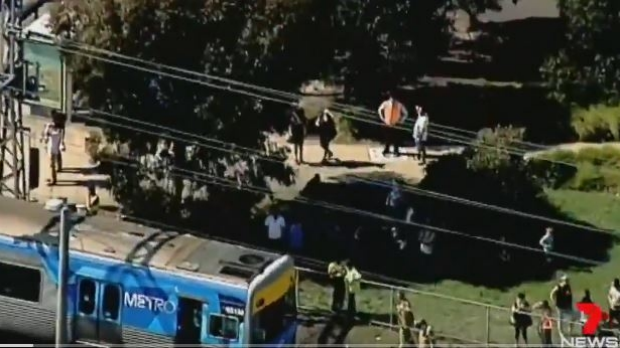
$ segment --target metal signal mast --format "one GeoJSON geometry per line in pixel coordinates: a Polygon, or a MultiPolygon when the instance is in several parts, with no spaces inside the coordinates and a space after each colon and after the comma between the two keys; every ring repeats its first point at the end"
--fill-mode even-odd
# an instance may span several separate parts
{"type": "Polygon", "coordinates": [[[0,39],[0,57],[1,61],[0,80],[0,93],[2,102],[0,104],[0,195],[11,196],[18,199],[28,199],[29,195],[28,175],[29,171],[27,158],[30,145],[24,140],[29,137],[29,130],[24,128],[22,120],[23,112],[23,104],[26,93],[27,63],[24,56],[23,22],[34,14],[37,14],[40,7],[55,0],[0,0],[0,31],[2,35],[0,39]]]}
{"type": "Polygon", "coordinates": [[[0,77],[0,90],[2,97],[2,103],[0,103],[0,194],[7,195],[20,199],[25,197],[27,188],[25,184],[25,150],[22,126],[22,109],[18,90],[14,89],[17,79],[17,68],[23,60],[18,37],[20,33],[21,23],[20,16],[22,8],[21,0],[3,0],[1,9],[2,27],[2,69],[0,77]]]}

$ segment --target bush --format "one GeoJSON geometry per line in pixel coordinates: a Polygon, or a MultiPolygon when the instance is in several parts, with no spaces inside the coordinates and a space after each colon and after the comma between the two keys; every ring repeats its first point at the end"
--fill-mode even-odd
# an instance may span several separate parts
{"type": "Polygon", "coordinates": [[[565,188],[583,191],[607,191],[616,193],[620,191],[620,149],[610,146],[590,147],[577,151],[568,151],[564,150],[551,152],[539,155],[539,159],[533,159],[529,165],[530,172],[541,184],[553,188],[565,188]]]}
{"type": "Polygon", "coordinates": [[[571,118],[571,124],[574,130],[582,141],[607,141],[611,140],[620,141],[620,105],[614,106],[597,105],[586,109],[580,108],[573,110],[571,118]]]}
{"type": "MultiPolygon", "coordinates": [[[[569,219],[548,202],[543,192],[540,177],[555,177],[556,182],[569,181],[581,187],[600,187],[602,179],[582,169],[580,176],[562,166],[559,173],[549,168],[557,169],[545,161],[535,160],[526,162],[519,156],[508,153],[506,149],[523,136],[519,129],[501,128],[480,135],[478,142],[489,146],[484,149],[472,148],[460,155],[443,156],[427,166],[427,174],[419,186],[424,189],[518,211],[565,221],[569,219]],[[532,175],[533,167],[541,171],[539,176],[532,175]]],[[[507,247],[513,261],[509,266],[498,261],[501,248],[495,244],[442,234],[439,252],[451,261],[445,266],[451,270],[445,275],[455,279],[462,279],[489,286],[506,286],[515,284],[526,279],[545,278],[552,274],[539,265],[544,264],[542,255],[507,247]]],[[[549,222],[496,211],[480,205],[438,200],[433,196],[426,198],[415,197],[423,215],[428,216],[432,225],[445,223],[445,227],[471,235],[496,240],[505,239],[507,242],[536,248],[549,222]]],[[[609,238],[586,230],[564,226],[555,226],[559,232],[557,246],[558,252],[586,257],[577,246],[587,244],[597,251],[587,256],[593,258],[601,257],[609,246],[609,238]]],[[[595,156],[591,151],[581,153],[560,152],[552,154],[565,161],[575,160],[578,155],[582,157],[595,156]]],[[[607,163],[616,158],[605,148],[606,153],[602,158],[607,163]]],[[[565,260],[560,260],[556,266],[562,268],[572,265],[565,260]]]]}

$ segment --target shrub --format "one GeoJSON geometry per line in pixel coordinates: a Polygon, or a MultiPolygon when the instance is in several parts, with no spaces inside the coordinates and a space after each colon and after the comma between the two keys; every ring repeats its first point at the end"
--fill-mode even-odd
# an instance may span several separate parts
{"type": "MultiPolygon", "coordinates": [[[[507,153],[505,148],[520,138],[519,131],[502,129],[488,132],[477,140],[488,145],[496,144],[485,149],[472,148],[460,155],[443,156],[427,166],[427,174],[418,186],[423,189],[528,213],[560,220],[571,220],[548,202],[542,190],[540,177],[553,177],[555,181],[583,189],[596,190],[611,186],[612,177],[600,171],[596,165],[582,163],[579,169],[535,159],[525,162],[518,156],[507,153]],[[538,176],[532,174],[533,168],[540,171],[538,176]]],[[[450,260],[445,267],[450,269],[449,276],[455,279],[462,279],[489,286],[508,286],[527,279],[543,278],[549,276],[540,265],[544,262],[541,255],[526,251],[508,248],[516,268],[497,261],[500,248],[494,244],[449,235],[441,234],[441,248],[436,249],[450,260]]],[[[538,248],[538,242],[549,222],[506,213],[475,204],[462,204],[458,202],[442,201],[432,196],[412,198],[420,208],[422,216],[430,218],[430,225],[443,224],[448,228],[475,236],[496,240],[504,238],[507,242],[538,248]]],[[[591,258],[601,257],[609,246],[609,236],[594,233],[586,230],[564,226],[556,226],[562,237],[558,238],[557,252],[591,258]],[[577,246],[587,244],[597,251],[591,255],[586,255],[577,246]]],[[[562,151],[540,155],[568,162],[581,158],[599,157],[597,152],[588,151],[577,153],[562,151]]],[[[603,161],[610,163],[620,156],[608,149],[597,149],[604,152],[603,161]]],[[[559,260],[558,268],[571,266],[570,262],[559,260]]]]}
{"type": "Polygon", "coordinates": [[[533,159],[529,164],[530,173],[544,185],[554,188],[566,188],[584,191],[603,191],[618,192],[620,187],[620,149],[610,146],[602,147],[589,147],[576,151],[560,150],[539,155],[539,159],[533,159]]]}
{"type": "Polygon", "coordinates": [[[571,118],[571,124],[574,130],[582,141],[599,141],[620,140],[620,105],[614,106],[597,105],[586,109],[580,108],[573,110],[571,118]]]}

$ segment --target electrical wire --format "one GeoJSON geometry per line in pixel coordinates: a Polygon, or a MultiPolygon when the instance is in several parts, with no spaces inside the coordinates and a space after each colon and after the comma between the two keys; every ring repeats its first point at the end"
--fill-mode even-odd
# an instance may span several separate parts
{"type": "MultiPolygon", "coordinates": [[[[290,105],[299,100],[285,100],[274,97],[262,95],[234,88],[230,86],[222,86],[207,81],[199,80],[148,68],[122,62],[112,59],[102,57],[86,53],[80,50],[72,50],[59,46],[62,51],[87,58],[144,72],[159,75],[192,83],[196,83],[212,88],[239,94],[259,99],[290,105]]],[[[474,141],[463,136],[453,134],[449,132],[431,129],[428,134],[432,137],[454,143],[485,149],[503,152],[524,158],[529,154],[531,155],[544,150],[529,152],[510,146],[494,146],[474,141]]],[[[361,122],[380,126],[384,125],[375,117],[371,118],[352,115],[350,109],[364,109],[360,107],[348,105],[348,109],[332,108],[337,112],[341,114],[344,118],[352,119],[361,122]]],[[[536,156],[536,159],[556,164],[578,168],[578,164],[545,157],[536,156]]],[[[603,165],[598,166],[603,170],[617,172],[619,168],[609,168],[603,165]]],[[[410,129],[402,125],[392,127],[409,132],[410,129]]],[[[371,112],[364,108],[366,115],[371,112]]],[[[523,143],[520,141],[514,141],[514,143],[523,143]]],[[[338,105],[347,105],[347,104],[338,103],[338,105]]],[[[152,63],[150,64],[162,65],[158,63],[152,63]]],[[[210,77],[210,75],[202,74],[204,76],[210,77]]],[[[236,84],[244,84],[237,81],[236,84]]],[[[296,95],[298,99],[302,95],[296,95]]],[[[192,72],[195,74],[201,74],[197,72],[192,72]]],[[[182,70],[181,68],[171,68],[182,70]]],[[[124,55],[116,54],[125,57],[124,55]]]]}
{"type": "MultiPolygon", "coordinates": [[[[292,201],[359,216],[363,216],[396,224],[409,226],[452,235],[474,240],[516,249],[549,255],[568,260],[585,264],[598,266],[605,264],[602,262],[588,259],[576,256],[554,252],[556,251],[546,252],[539,248],[535,248],[519,244],[472,235],[462,232],[412,221],[405,221],[388,216],[355,208],[335,204],[323,201],[309,199],[304,197],[295,197],[292,201]]],[[[273,194],[270,190],[263,188],[245,184],[213,175],[196,171],[179,168],[174,168],[169,175],[183,179],[228,187],[233,189],[268,195],[273,194]]],[[[124,165],[140,169],[141,165],[128,163],[104,157],[103,161],[124,165]]],[[[127,160],[136,161],[136,159],[126,156],[120,156],[116,157],[127,160]]]]}
{"type": "MultiPolygon", "coordinates": [[[[109,122],[102,119],[90,116],[82,116],[87,120],[104,124],[115,127],[166,138],[170,140],[193,144],[202,147],[233,154],[257,156],[257,159],[274,162],[275,163],[282,164],[284,159],[268,155],[256,149],[250,148],[192,133],[186,132],[169,127],[120,115],[114,113],[93,109],[91,113],[102,115],[111,118],[121,120],[138,124],[144,127],[150,127],[160,129],[160,132],[146,130],[142,128],[133,127],[115,122],[109,122]],[[178,134],[179,136],[167,134],[163,134],[164,131],[178,134]],[[214,143],[220,146],[211,145],[208,143],[214,143]],[[178,137],[182,136],[186,138],[178,137]]],[[[616,235],[613,231],[570,222],[524,212],[513,209],[470,200],[463,198],[419,188],[412,185],[398,185],[404,190],[415,194],[453,202],[489,210],[518,216],[591,231],[595,232],[616,235]]],[[[357,181],[381,187],[392,188],[392,185],[383,181],[366,178],[356,175],[348,176],[357,181]]]]}
{"type": "MultiPolygon", "coordinates": [[[[421,290],[418,284],[367,271],[363,271],[364,282],[370,285],[404,291],[413,291],[415,294],[457,302],[463,304],[486,307],[502,311],[511,312],[510,308],[495,305],[488,303],[471,300],[452,296],[436,292],[432,292],[421,290]]],[[[152,220],[130,215],[122,215],[122,218],[126,221],[140,224],[161,229],[169,229],[196,235],[204,235],[204,232],[189,229],[152,220]]],[[[319,271],[318,268],[325,269],[328,264],[323,261],[299,255],[291,255],[297,260],[301,260],[305,264],[316,269],[312,269],[297,267],[300,271],[316,274],[320,274],[324,275],[324,271],[319,271]]],[[[268,249],[216,236],[206,236],[211,239],[243,246],[248,248],[270,252],[277,252],[268,249]]],[[[111,160],[113,159],[105,159],[103,160],[110,163],[130,167],[139,170],[141,169],[141,165],[111,160]]],[[[226,187],[238,190],[238,185],[231,184],[227,185],[214,181],[207,181],[211,184],[218,186],[226,187]]],[[[82,145],[71,143],[66,143],[66,145],[78,148],[82,148],[82,145]]],[[[541,315],[536,313],[530,313],[535,317],[541,317],[541,315]]],[[[175,176],[178,174],[173,174],[170,176],[175,176]]],[[[189,180],[195,180],[194,177],[189,180]]]]}
{"type": "MultiPolygon", "coordinates": [[[[100,60],[108,63],[130,68],[181,80],[205,85],[214,88],[223,89],[253,97],[283,103],[289,105],[299,100],[304,95],[280,91],[266,87],[258,86],[234,80],[161,64],[147,61],[142,59],[80,44],[78,50],[72,50],[62,46],[58,46],[62,51],[96,60],[100,60]],[[290,99],[284,101],[270,96],[257,97],[256,93],[244,91],[226,86],[216,86],[212,83],[202,80],[198,80],[181,76],[177,74],[172,74],[162,71],[160,71],[164,68],[171,70],[218,81],[226,82],[227,84],[248,87],[252,89],[274,93],[280,97],[286,97],[290,99]],[[101,53],[107,54],[114,57],[142,63],[148,65],[155,66],[155,70],[94,55],[85,53],[84,49],[101,53]]],[[[362,107],[335,102],[332,108],[343,114],[347,114],[350,118],[352,112],[366,116],[369,120],[362,120],[359,118],[351,118],[361,122],[371,123],[382,125],[377,119],[376,114],[362,107]],[[375,122],[367,122],[371,120],[375,122]]],[[[471,134],[476,132],[449,126],[432,123],[430,133],[434,133],[432,128],[458,129],[471,134]]],[[[548,149],[548,147],[543,145],[517,140],[513,143],[525,144],[536,148],[540,150],[548,149]]],[[[442,133],[466,139],[469,144],[473,139],[457,134],[455,135],[448,132],[442,133]]],[[[408,131],[411,129],[403,126],[394,127],[408,131]]],[[[442,139],[446,137],[436,137],[442,139]]]]}
{"type": "MultiPolygon", "coordinates": [[[[185,81],[204,85],[212,88],[243,95],[259,99],[290,105],[292,101],[275,98],[233,88],[229,86],[222,86],[204,81],[192,79],[172,74],[141,67],[89,54],[86,54],[80,51],[70,51],[64,48],[63,51],[67,51],[76,55],[83,56],[94,60],[98,60],[112,64],[149,73],[156,74],[185,81]]],[[[497,151],[504,151],[510,154],[522,157],[528,153],[521,150],[515,150],[508,146],[499,148],[496,146],[473,142],[462,137],[457,138],[452,134],[445,132],[429,130],[429,135],[436,138],[465,145],[497,151]]],[[[384,125],[377,120],[373,120],[363,117],[352,115],[346,110],[334,109],[338,112],[341,113],[343,117],[361,122],[380,126],[384,125]]],[[[578,168],[576,164],[543,157],[538,159],[549,162],[578,168]]],[[[393,128],[407,131],[411,130],[403,126],[395,126],[393,128]]]]}
{"type": "MultiPolygon", "coordinates": [[[[63,39],[63,46],[59,46],[65,48],[64,44],[68,44],[72,47],[78,50],[86,50],[109,56],[134,62],[149,65],[157,69],[166,69],[177,73],[186,74],[200,78],[205,78],[235,86],[252,89],[257,91],[270,93],[280,97],[288,98],[293,102],[299,100],[303,95],[252,84],[232,79],[185,69],[164,64],[158,63],[108,50],[99,48],[73,40],[67,39],[63,39]]],[[[376,113],[366,108],[337,102],[331,104],[344,110],[353,110],[354,112],[362,114],[376,120],[376,113]]],[[[432,123],[429,127],[444,129],[451,131],[463,132],[477,137],[477,132],[461,128],[439,124],[440,123],[432,123]]],[[[540,144],[520,140],[515,142],[533,147],[539,149],[548,149],[548,147],[540,144]]],[[[413,121],[408,124],[413,125],[413,121]]],[[[75,50],[71,52],[75,54],[75,50]]]]}

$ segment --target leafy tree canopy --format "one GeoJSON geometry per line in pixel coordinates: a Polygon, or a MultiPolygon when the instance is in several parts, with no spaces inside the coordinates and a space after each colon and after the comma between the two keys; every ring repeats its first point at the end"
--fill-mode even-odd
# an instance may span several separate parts
{"type": "Polygon", "coordinates": [[[601,102],[606,103],[620,103],[620,88],[618,84],[620,80],[620,43],[618,39],[620,35],[620,2],[613,0],[558,0],[559,11],[566,27],[565,42],[564,48],[556,55],[548,60],[543,68],[543,72],[553,89],[553,95],[559,100],[568,104],[574,103],[584,105],[601,102]]]}
{"type": "MultiPolygon", "coordinates": [[[[497,6],[497,0],[425,0],[413,1],[389,0],[378,2],[358,0],[118,0],[65,0],[54,15],[57,32],[73,32],[71,40],[150,61],[231,78],[249,83],[293,91],[310,78],[343,77],[351,98],[374,96],[382,81],[393,85],[401,79],[419,75],[448,45],[448,24],[446,12],[460,6],[470,6],[470,11],[482,11],[489,6],[497,6]]],[[[264,132],[273,128],[282,129],[286,126],[286,106],[260,100],[78,56],[69,55],[76,87],[83,92],[91,107],[130,116],[135,119],[159,124],[260,150],[265,139],[264,132]]],[[[205,191],[204,179],[170,177],[170,168],[195,170],[218,176],[242,177],[257,186],[266,187],[266,176],[288,182],[292,173],[281,163],[258,161],[220,151],[187,147],[192,141],[160,144],[161,138],[113,126],[104,126],[107,141],[126,144],[125,152],[152,164],[148,172],[116,168],[112,176],[115,193],[126,209],[137,212],[145,206],[153,214],[155,205],[172,207],[155,213],[166,213],[169,220],[180,207],[192,211],[196,192],[205,191]]],[[[210,187],[208,196],[212,198],[219,188],[210,187]]]]}

